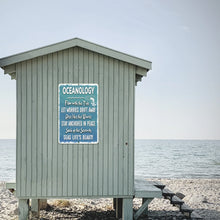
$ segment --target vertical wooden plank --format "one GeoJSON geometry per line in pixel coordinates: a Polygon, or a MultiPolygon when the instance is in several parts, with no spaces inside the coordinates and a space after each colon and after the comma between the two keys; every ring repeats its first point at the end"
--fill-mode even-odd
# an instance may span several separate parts
{"type": "Polygon", "coordinates": [[[109,159],[108,154],[109,156],[109,147],[108,143],[109,139],[109,79],[108,81],[109,74],[108,57],[104,56],[104,104],[103,108],[104,114],[104,147],[103,145],[104,153],[103,157],[104,161],[104,171],[102,174],[104,178],[103,181],[103,193],[104,195],[108,195],[109,177],[108,169],[109,159]]]}
{"type": "Polygon", "coordinates": [[[83,71],[84,69],[83,74],[84,77],[83,78],[83,83],[88,83],[89,81],[89,55],[88,50],[84,49],[83,50],[83,71]]]}
{"type": "MultiPolygon", "coordinates": [[[[63,196],[67,196],[68,184],[68,154],[68,150],[69,146],[65,144],[66,145],[62,144],[63,156],[63,188],[63,196]]],[[[68,71],[69,71],[68,67],[69,57],[68,50],[64,50],[63,53],[63,83],[68,83],[69,79],[69,76],[68,71]]]]}
{"type": "Polygon", "coordinates": [[[53,126],[54,121],[53,120],[53,103],[52,84],[53,80],[52,61],[52,54],[49,54],[48,57],[48,62],[47,69],[48,67],[47,74],[48,74],[47,81],[47,91],[48,101],[47,99],[48,106],[48,110],[47,108],[48,114],[47,120],[48,125],[47,130],[48,128],[47,135],[48,135],[47,140],[47,146],[48,150],[47,163],[48,170],[47,179],[47,196],[51,196],[52,194],[52,187],[53,181],[52,181],[53,155],[53,140],[52,136],[53,126]]]}
{"type": "Polygon", "coordinates": [[[123,74],[123,62],[119,61],[119,88],[118,92],[119,96],[119,104],[118,102],[119,110],[119,118],[118,122],[119,132],[118,130],[119,138],[119,162],[118,166],[119,178],[119,195],[123,195],[124,183],[124,169],[123,165],[124,157],[124,131],[123,133],[124,125],[124,108],[123,104],[124,100],[124,86],[123,79],[124,81],[123,74]]]}
{"type": "Polygon", "coordinates": [[[43,78],[42,65],[42,57],[39,57],[37,61],[38,78],[37,83],[38,98],[37,103],[37,127],[37,150],[38,148],[37,155],[37,168],[38,166],[37,173],[37,195],[40,196],[42,195],[42,187],[41,189],[42,183],[42,160],[43,162],[42,153],[42,131],[43,133],[42,125],[43,119],[42,115],[43,111],[43,102],[42,104],[43,96],[43,88],[42,82],[43,78]]]}
{"type": "Polygon", "coordinates": [[[128,113],[129,111],[128,106],[129,108],[128,101],[128,91],[129,93],[128,84],[128,77],[129,79],[128,72],[128,65],[126,62],[124,65],[124,102],[123,101],[124,109],[124,144],[123,142],[124,150],[124,195],[128,195],[128,158],[129,144],[130,144],[128,141],[128,133],[129,117],[128,113]]]}
{"type": "Polygon", "coordinates": [[[84,73],[83,75],[84,71],[84,67],[83,62],[84,57],[83,50],[84,49],[80,48],[78,50],[79,55],[78,60],[79,73],[78,78],[78,83],[83,83],[84,81],[84,73]]]}
{"type": "Polygon", "coordinates": [[[114,104],[113,99],[114,95],[114,85],[113,80],[114,82],[113,71],[113,60],[114,59],[110,58],[108,60],[108,82],[108,95],[109,99],[108,104],[108,116],[109,118],[108,123],[109,121],[108,130],[108,172],[108,194],[111,195],[113,194],[114,189],[114,170],[113,155],[114,149],[113,151],[114,145],[113,147],[114,134],[113,123],[114,115],[113,117],[114,109],[114,104]]]}
{"type": "Polygon", "coordinates": [[[129,176],[128,185],[128,190],[129,188],[128,194],[131,195],[134,193],[134,122],[135,96],[135,70],[133,65],[129,65],[129,91],[128,95],[129,101],[129,107],[128,105],[129,111],[129,126],[128,124],[129,130],[129,150],[128,167],[129,171],[128,172],[129,176]]]}
{"type": "Polygon", "coordinates": [[[118,92],[119,88],[119,81],[118,60],[115,60],[114,63],[114,86],[113,92],[114,102],[114,114],[113,118],[114,124],[113,132],[114,137],[113,146],[113,157],[114,169],[113,167],[114,173],[114,183],[113,181],[114,189],[114,195],[118,195],[119,179],[119,171],[118,167],[119,163],[119,133],[118,135],[119,129],[119,96],[118,92]]]}
{"type": "MultiPolygon", "coordinates": [[[[89,154],[88,161],[88,180],[87,189],[88,195],[93,195],[93,186],[94,182],[93,179],[94,179],[98,176],[94,176],[94,169],[97,169],[97,166],[95,166],[96,161],[94,161],[94,151],[96,147],[96,144],[95,147],[92,143],[92,145],[88,146],[88,156],[89,154]]],[[[88,54],[88,83],[94,83],[93,75],[94,65],[93,56],[93,52],[89,51],[88,54]]]]}
{"type": "MultiPolygon", "coordinates": [[[[77,145],[78,151],[78,177],[77,175],[78,183],[78,194],[80,195],[84,194],[83,193],[84,184],[87,184],[83,182],[83,178],[84,174],[83,171],[84,159],[83,154],[84,156],[83,150],[84,152],[84,148],[82,144],[78,144],[80,145],[77,145]]],[[[79,54],[78,62],[79,72],[78,79],[80,80],[77,82],[82,83],[83,83],[83,78],[84,80],[83,73],[84,69],[83,60],[83,49],[79,48],[78,52],[79,54]]]]}
{"type": "Polygon", "coordinates": [[[53,196],[57,196],[58,194],[58,55],[57,53],[53,53],[53,76],[53,91],[52,89],[53,95],[53,111],[52,109],[53,115],[53,128],[52,126],[53,132],[53,146],[52,144],[53,151],[52,155],[53,161],[53,182],[52,187],[53,191],[52,192],[53,196]]]}
{"type": "Polygon", "coordinates": [[[43,142],[42,147],[43,145],[42,160],[43,158],[42,164],[43,168],[42,177],[42,195],[47,195],[47,184],[48,166],[47,162],[48,158],[48,145],[47,147],[48,141],[48,125],[47,121],[48,117],[48,61],[47,63],[48,59],[47,56],[43,56],[43,82],[42,80],[43,88],[43,101],[42,99],[43,105],[43,110],[42,114],[43,124],[42,130],[43,130],[42,138],[43,142]]]}
{"type": "Polygon", "coordinates": [[[16,127],[17,125],[16,134],[16,193],[18,197],[21,195],[21,159],[22,153],[21,155],[22,149],[22,126],[22,84],[22,80],[21,63],[17,63],[19,64],[16,64],[16,100],[17,114],[16,116],[17,120],[16,127]]]}
{"type": "MultiPolygon", "coordinates": [[[[99,158],[100,138],[100,115],[98,111],[98,134],[99,142],[98,144],[94,146],[93,151],[93,173],[92,171],[93,179],[93,190],[92,188],[93,195],[98,195],[99,183],[98,185],[99,173],[99,165],[98,167],[99,161],[98,162],[99,158]]],[[[91,64],[93,64],[93,82],[98,84],[98,107],[100,110],[100,96],[99,77],[99,73],[98,58],[98,54],[96,53],[92,53],[91,56],[91,64]]],[[[91,81],[92,83],[92,78],[91,81]]]]}
{"type": "Polygon", "coordinates": [[[104,191],[103,192],[104,174],[105,170],[104,169],[104,129],[104,70],[103,55],[98,55],[98,59],[99,77],[99,119],[99,153],[98,158],[99,164],[98,183],[99,188],[98,189],[98,193],[99,195],[103,195],[104,191]]]}
{"type": "MultiPolygon", "coordinates": [[[[62,196],[63,192],[63,160],[63,145],[59,144],[58,145],[58,196],[62,196]]],[[[58,84],[63,83],[63,53],[64,52],[60,51],[58,53],[58,84]]],[[[57,92],[58,94],[58,90],[57,88],[57,92]]]]}
{"type": "Polygon", "coordinates": [[[89,67],[88,74],[88,83],[93,83],[91,84],[96,83],[98,82],[95,82],[94,69],[95,69],[94,62],[95,62],[94,59],[94,53],[92,51],[88,51],[88,69],[89,67]]]}
{"type": "Polygon", "coordinates": [[[79,79],[79,49],[80,48],[76,47],[73,49],[74,55],[74,59],[73,57],[74,61],[74,77],[73,75],[74,79],[74,83],[78,83],[79,79]]]}
{"type": "MultiPolygon", "coordinates": [[[[78,177],[78,158],[78,146],[74,145],[73,148],[73,172],[74,172],[72,177],[73,187],[73,193],[74,195],[78,195],[78,182],[79,184],[78,177]]],[[[79,56],[78,52],[78,48],[76,46],[73,50],[74,55],[73,60],[73,77],[74,83],[77,83],[79,78],[79,65],[78,56],[79,56]]]]}
{"type": "Polygon", "coordinates": [[[22,86],[22,94],[21,92],[22,98],[22,122],[21,120],[22,128],[22,134],[21,157],[21,196],[25,196],[26,194],[26,185],[27,167],[27,149],[26,145],[27,145],[26,141],[27,127],[27,117],[26,119],[27,113],[27,108],[26,110],[27,102],[27,86],[26,82],[27,76],[26,66],[26,62],[22,62],[22,86]]]}
{"type": "Polygon", "coordinates": [[[37,144],[37,121],[37,96],[38,98],[37,91],[37,60],[36,58],[32,60],[32,135],[32,144],[31,142],[32,148],[32,171],[31,169],[32,177],[32,196],[36,196],[37,194],[37,149],[38,151],[37,144]]]}
{"type": "MultiPolygon", "coordinates": [[[[70,196],[72,195],[73,187],[73,182],[72,184],[73,176],[73,145],[68,145],[68,196],[70,196]]],[[[68,52],[69,56],[68,57],[68,81],[69,83],[73,83],[73,52],[73,48],[70,48],[68,52]]]]}
{"type": "MultiPolygon", "coordinates": [[[[83,144],[83,194],[84,196],[88,195],[88,185],[89,185],[88,181],[88,177],[89,173],[88,174],[89,165],[88,161],[90,156],[88,153],[88,147],[92,147],[87,144],[83,144]]],[[[89,74],[88,63],[89,65],[88,56],[88,50],[85,50],[84,48],[83,53],[83,83],[88,83],[89,81],[89,74]]]]}
{"type": "Polygon", "coordinates": [[[26,87],[26,106],[27,112],[26,119],[27,117],[27,122],[26,127],[27,125],[27,131],[26,135],[27,145],[26,144],[27,150],[26,149],[27,154],[27,166],[26,185],[26,195],[29,196],[30,196],[31,192],[31,187],[32,181],[31,177],[32,157],[32,149],[31,140],[32,122],[31,118],[32,116],[32,79],[31,64],[31,60],[27,60],[29,61],[26,61],[27,68],[26,79],[27,84],[26,87]]]}

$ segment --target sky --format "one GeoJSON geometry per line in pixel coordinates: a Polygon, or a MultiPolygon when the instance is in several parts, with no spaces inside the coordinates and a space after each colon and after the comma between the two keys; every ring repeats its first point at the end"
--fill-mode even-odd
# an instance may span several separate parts
{"type": "MultiPolygon", "coordinates": [[[[220,12],[220,0],[123,0],[100,0],[88,1],[82,0],[78,1],[72,0],[35,1],[31,0],[25,1],[0,0],[1,17],[0,22],[0,58],[77,37],[123,52],[148,60],[152,62],[152,69],[144,79],[136,86],[135,125],[135,139],[211,139],[220,140],[220,12]]],[[[16,82],[7,75],[0,68],[0,138],[16,138],[16,82]]]]}

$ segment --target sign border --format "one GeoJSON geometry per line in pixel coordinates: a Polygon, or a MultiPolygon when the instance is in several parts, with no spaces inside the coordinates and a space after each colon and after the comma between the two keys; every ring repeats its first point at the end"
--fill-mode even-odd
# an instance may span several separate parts
{"type": "Polygon", "coordinates": [[[98,144],[99,142],[99,110],[98,112],[99,108],[99,104],[98,106],[99,100],[99,85],[96,83],[59,83],[58,86],[58,144],[98,144]],[[60,86],[62,86],[63,85],[78,86],[82,85],[84,86],[86,85],[97,86],[97,141],[95,142],[61,142],[60,139],[60,86]]]}

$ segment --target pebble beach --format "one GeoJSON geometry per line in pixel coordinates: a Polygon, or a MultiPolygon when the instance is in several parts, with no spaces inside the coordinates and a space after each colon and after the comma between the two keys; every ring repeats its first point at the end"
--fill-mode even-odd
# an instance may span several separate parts
{"type": "MultiPolygon", "coordinates": [[[[220,220],[220,179],[152,179],[154,180],[158,180],[164,184],[172,191],[176,193],[180,192],[185,195],[184,199],[185,203],[196,211],[205,220],[220,220]]],[[[115,219],[115,211],[114,211],[111,198],[103,198],[99,199],[82,199],[60,200],[48,200],[48,205],[46,210],[40,210],[40,219],[76,219],[115,219]]],[[[163,220],[168,219],[172,220],[185,219],[185,217],[179,212],[177,208],[171,205],[168,200],[162,199],[155,199],[150,203],[148,216],[143,216],[139,219],[150,219],[154,220],[159,219],[163,220]]],[[[5,183],[0,181],[0,219],[11,219],[13,220],[18,219],[18,200],[12,193],[5,188],[5,183]]],[[[140,207],[141,199],[134,199],[133,206],[135,212],[140,207]]]]}

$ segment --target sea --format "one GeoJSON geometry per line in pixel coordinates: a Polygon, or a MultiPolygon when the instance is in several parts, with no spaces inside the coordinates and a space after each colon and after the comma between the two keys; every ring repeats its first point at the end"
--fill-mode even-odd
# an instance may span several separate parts
{"type": "MultiPolygon", "coordinates": [[[[215,178],[220,178],[220,140],[135,140],[135,176],[145,178],[215,178]]],[[[0,139],[0,181],[10,182],[11,181],[15,181],[16,159],[16,140],[12,139],[8,140],[0,139]]]]}

